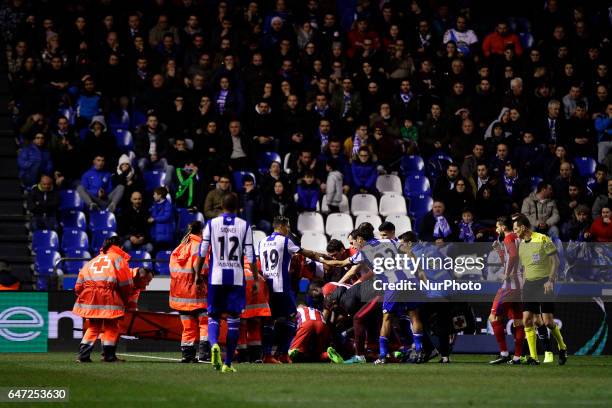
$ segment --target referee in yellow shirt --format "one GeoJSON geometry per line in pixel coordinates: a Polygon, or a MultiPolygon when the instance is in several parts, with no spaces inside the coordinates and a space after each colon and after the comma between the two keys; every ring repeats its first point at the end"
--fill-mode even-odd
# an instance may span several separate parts
{"type": "Polygon", "coordinates": [[[526,364],[535,365],[539,364],[537,352],[537,336],[534,318],[537,314],[541,314],[544,323],[550,330],[557,343],[559,351],[559,364],[564,365],[567,360],[567,349],[560,331],[554,320],[554,288],[560,263],[555,245],[548,236],[531,230],[529,219],[525,215],[521,214],[514,219],[513,230],[521,240],[519,247],[519,257],[524,269],[524,276],[525,280],[522,291],[524,304],[523,320],[530,353],[526,364]]]}

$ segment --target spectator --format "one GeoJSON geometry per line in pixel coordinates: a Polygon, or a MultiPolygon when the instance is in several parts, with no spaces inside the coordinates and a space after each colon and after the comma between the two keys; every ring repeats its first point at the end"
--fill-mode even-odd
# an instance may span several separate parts
{"type": "Polygon", "coordinates": [[[601,208],[601,215],[596,218],[595,219],[588,230],[585,233],[585,237],[590,240],[596,242],[602,242],[607,243],[612,242],[612,211],[609,205],[601,208]]]}
{"type": "Polygon", "coordinates": [[[447,212],[449,216],[454,222],[458,221],[462,214],[462,211],[467,208],[472,208],[474,203],[474,196],[465,179],[457,179],[452,190],[447,195],[446,201],[448,210],[447,212]]]}
{"type": "Polygon", "coordinates": [[[174,203],[177,208],[186,208],[190,211],[195,212],[201,208],[204,203],[204,185],[199,173],[199,169],[194,160],[187,159],[182,167],[176,168],[172,175],[171,190],[174,203]]]}
{"type": "Polygon", "coordinates": [[[260,212],[262,215],[259,225],[260,229],[268,233],[272,231],[272,226],[269,220],[273,220],[277,216],[284,216],[290,219],[291,225],[296,225],[297,217],[297,213],[294,199],[286,191],[282,181],[275,181],[272,193],[263,196],[261,206],[260,212]]]}
{"type": "Polygon", "coordinates": [[[76,107],[77,115],[81,124],[85,125],[90,123],[94,116],[98,115],[101,111],[100,105],[101,99],[101,95],[95,90],[95,82],[91,76],[86,76],[82,82],[83,89],[76,102],[76,107]]]}
{"type": "Polygon", "coordinates": [[[499,195],[497,189],[490,184],[486,184],[477,192],[475,201],[473,206],[474,208],[474,215],[481,225],[488,227],[494,227],[497,218],[502,215],[508,213],[508,211],[504,206],[504,201],[499,195]]]}
{"type": "Polygon", "coordinates": [[[531,224],[537,232],[545,233],[550,236],[559,237],[559,231],[557,224],[560,219],[558,209],[553,197],[553,190],[551,185],[545,182],[539,182],[536,192],[532,192],[528,197],[524,199],[521,209],[521,213],[527,216],[531,224]]]}
{"type": "Polygon", "coordinates": [[[376,164],[372,161],[370,152],[368,148],[363,146],[358,149],[357,159],[351,164],[352,188],[354,194],[360,194],[365,193],[376,194],[376,181],[378,174],[376,164]]]}
{"type": "Polygon", "coordinates": [[[34,186],[28,193],[27,202],[27,210],[32,213],[31,228],[37,230],[42,229],[57,230],[58,225],[57,220],[57,213],[59,205],[59,196],[54,187],[53,179],[47,175],[42,175],[38,184],[34,186]]]}
{"type": "Polygon", "coordinates": [[[241,215],[250,225],[258,225],[259,219],[259,207],[261,200],[261,196],[258,189],[255,185],[255,181],[252,176],[248,175],[243,178],[243,188],[239,195],[240,199],[241,215]]]}
{"type": "Polygon", "coordinates": [[[149,214],[143,204],[143,198],[142,193],[138,191],[133,191],[130,196],[130,205],[123,210],[118,220],[118,231],[123,240],[123,249],[127,251],[136,250],[143,250],[152,254],[154,248],[150,240],[149,214]]]}
{"type": "MultiPolygon", "coordinates": [[[[575,182],[571,182],[567,187],[567,193],[559,196],[562,197],[557,199],[559,213],[561,222],[565,222],[571,219],[574,213],[576,208],[587,206],[587,200],[583,192],[582,186],[575,182]]],[[[553,184],[553,191],[556,191],[554,186],[553,184]]]]}
{"type": "Polygon", "coordinates": [[[18,155],[19,177],[22,184],[28,188],[37,182],[42,174],[52,175],[53,165],[50,153],[45,147],[45,135],[42,133],[36,133],[31,143],[21,149],[18,155]]]}
{"type": "Polygon", "coordinates": [[[175,229],[174,218],[174,209],[172,203],[167,199],[168,191],[165,187],[156,187],[153,192],[153,204],[150,210],[150,216],[147,221],[150,226],[150,233],[152,241],[157,250],[170,248],[174,242],[174,233],[175,229]]]}
{"type": "Polygon", "coordinates": [[[561,239],[565,241],[583,241],[587,240],[589,234],[584,235],[588,230],[591,224],[590,211],[589,207],[584,205],[578,205],[572,212],[571,219],[567,221],[562,225],[561,232],[561,239]]]}
{"type": "Polygon", "coordinates": [[[89,126],[89,130],[85,136],[83,143],[86,162],[90,162],[98,155],[102,155],[106,160],[106,164],[109,169],[113,168],[117,160],[118,151],[115,138],[108,130],[104,116],[100,115],[97,115],[92,118],[89,126]]]}
{"type": "Polygon", "coordinates": [[[507,48],[511,48],[514,52],[514,54],[520,57],[523,51],[519,37],[515,34],[509,32],[508,25],[504,20],[497,23],[495,31],[485,37],[482,47],[483,53],[486,58],[493,57],[501,57],[507,48]]]}
{"type": "Polygon", "coordinates": [[[326,162],[326,170],[328,174],[325,185],[327,203],[330,213],[340,212],[340,207],[343,196],[343,173],[339,169],[339,164],[337,160],[332,158],[326,162]]]}
{"type": "Polygon", "coordinates": [[[596,117],[594,125],[598,136],[598,154],[597,156],[598,162],[603,162],[612,147],[612,103],[608,103],[604,112],[596,117]]]}
{"type": "Polygon", "coordinates": [[[444,34],[443,39],[443,44],[453,41],[457,46],[458,51],[465,57],[469,57],[478,41],[477,37],[473,30],[467,28],[467,17],[459,15],[456,20],[456,24],[455,28],[448,29],[444,34]]]}
{"type": "Polygon", "coordinates": [[[562,100],[564,107],[565,118],[568,119],[573,116],[576,110],[578,102],[582,102],[588,111],[588,99],[582,95],[582,88],[579,84],[575,84],[571,86],[568,94],[563,97],[562,100]]]}
{"type": "Polygon", "coordinates": [[[445,213],[445,204],[441,201],[436,200],[433,204],[432,210],[425,215],[421,224],[419,235],[420,239],[426,242],[435,242],[438,244],[453,241],[457,236],[454,223],[449,219],[445,213]]]}
{"type": "Polygon", "coordinates": [[[168,146],[168,142],[166,132],[166,126],[160,123],[156,114],[151,113],[147,115],[146,123],[139,127],[135,134],[134,140],[135,146],[135,155],[139,158],[138,165],[141,171],[152,169],[160,169],[166,171],[168,164],[166,157],[168,146]]]}
{"type": "Polygon", "coordinates": [[[80,184],[77,188],[78,193],[90,211],[105,209],[111,212],[114,212],[124,193],[125,189],[124,185],[119,185],[113,186],[111,182],[111,174],[104,170],[105,164],[105,158],[98,154],[93,160],[93,164],[91,168],[82,175],[80,184]]]}
{"type": "Polygon", "coordinates": [[[79,181],[82,174],[86,167],[82,152],[80,148],[76,143],[76,140],[74,136],[68,136],[62,139],[59,149],[53,159],[56,164],[54,173],[54,177],[56,185],[61,188],[74,188],[79,181]]]}
{"type": "Polygon", "coordinates": [[[453,163],[448,165],[445,176],[439,176],[433,189],[433,199],[441,201],[446,202],[450,193],[454,188],[456,183],[460,177],[459,172],[459,168],[457,164],[453,163]]]}
{"type": "Polygon", "coordinates": [[[472,243],[478,240],[479,241],[483,239],[484,235],[482,228],[478,223],[474,222],[474,217],[472,211],[469,209],[464,209],[462,212],[462,217],[458,224],[458,238],[460,242],[468,243],[472,243]]]}
{"type": "Polygon", "coordinates": [[[282,171],[281,163],[277,161],[273,161],[270,165],[269,171],[265,174],[262,180],[261,186],[261,191],[263,195],[272,194],[276,181],[281,181],[284,186],[290,186],[289,178],[286,173],[282,171]]]}
{"type": "Polygon", "coordinates": [[[600,215],[603,208],[605,207],[612,208],[612,179],[607,180],[607,194],[603,194],[598,196],[593,203],[592,212],[593,219],[600,215]]]}
{"type": "Polygon", "coordinates": [[[248,137],[246,133],[242,131],[241,124],[239,120],[233,120],[228,124],[229,133],[230,134],[222,138],[223,146],[223,159],[228,162],[232,170],[245,170],[252,167],[252,156],[253,144],[252,139],[248,137]]]}
{"type": "Polygon", "coordinates": [[[518,163],[520,163],[523,170],[523,175],[530,176],[538,175],[542,174],[540,164],[543,157],[542,146],[536,143],[533,131],[527,130],[522,134],[522,142],[515,149],[513,160],[518,163]]]}
{"type": "Polygon", "coordinates": [[[227,193],[231,191],[231,183],[229,175],[222,175],[218,180],[216,188],[208,193],[205,200],[204,207],[204,214],[207,219],[211,219],[218,216],[222,213],[222,208],[223,198],[227,193]]]}
{"type": "Polygon", "coordinates": [[[297,208],[299,212],[308,211],[316,211],[318,205],[320,193],[320,187],[319,183],[315,181],[314,171],[310,170],[305,173],[304,177],[297,187],[297,208]]]}

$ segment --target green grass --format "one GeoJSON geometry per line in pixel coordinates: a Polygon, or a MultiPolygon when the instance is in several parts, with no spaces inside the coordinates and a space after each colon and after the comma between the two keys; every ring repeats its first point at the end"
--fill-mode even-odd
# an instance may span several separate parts
{"type": "MultiPolygon", "coordinates": [[[[121,364],[75,364],[74,355],[69,353],[5,354],[0,357],[0,386],[70,387],[70,403],[64,406],[117,408],[155,406],[182,407],[243,407],[250,408],[275,406],[296,408],[305,407],[312,408],[405,407],[411,404],[420,408],[430,406],[564,406],[612,406],[612,357],[571,357],[566,366],[490,366],[486,364],[490,357],[477,355],[455,356],[451,365],[432,363],[417,366],[403,364],[346,366],[326,364],[263,365],[249,364],[236,365],[238,372],[234,374],[222,374],[213,370],[210,365],[198,364],[184,365],[171,361],[126,356],[128,362],[121,364]]],[[[178,353],[144,353],[148,356],[179,358],[178,353]]],[[[6,406],[25,407],[26,403],[0,404],[2,408],[6,406]]],[[[31,406],[59,406],[63,404],[37,404],[31,406]]]]}

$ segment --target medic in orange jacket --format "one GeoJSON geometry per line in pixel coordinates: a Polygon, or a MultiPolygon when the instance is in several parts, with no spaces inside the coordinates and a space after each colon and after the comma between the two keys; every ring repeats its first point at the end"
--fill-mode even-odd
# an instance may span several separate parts
{"type": "Polygon", "coordinates": [[[146,288],[153,278],[154,274],[152,270],[147,268],[138,267],[136,268],[130,268],[133,282],[132,290],[128,298],[127,310],[138,310],[138,302],[140,294],[146,288]]]}
{"type": "Polygon", "coordinates": [[[171,280],[169,300],[170,308],[179,311],[183,328],[181,343],[182,358],[181,362],[187,363],[191,362],[206,361],[209,357],[210,346],[208,339],[207,302],[206,304],[207,290],[204,279],[196,276],[196,263],[202,238],[203,224],[198,220],[189,225],[187,233],[180,244],[171,254],[169,265],[171,280]],[[198,357],[196,360],[196,344],[198,344],[198,357]]]}
{"type": "Polygon", "coordinates": [[[99,255],[88,262],[79,273],[75,287],[77,299],[73,309],[74,313],[88,320],[88,328],[85,332],[78,353],[78,362],[91,362],[91,353],[99,334],[103,332],[102,336],[104,361],[109,362],[118,361],[116,354],[116,346],[119,335],[118,320],[123,316],[133,285],[132,275],[128,265],[129,255],[120,249],[120,240],[117,236],[106,239],[99,255]]]}
{"type": "MultiPolygon", "coordinates": [[[[270,317],[271,313],[269,305],[269,298],[268,287],[265,283],[265,278],[259,273],[258,280],[259,278],[258,290],[254,291],[253,287],[255,282],[250,263],[245,256],[244,263],[244,269],[246,285],[246,304],[245,309],[241,315],[241,322],[240,335],[237,348],[240,361],[245,361],[256,362],[261,361],[262,347],[262,317],[270,317]]],[[[260,265],[258,265],[258,270],[261,270],[260,265]]]]}

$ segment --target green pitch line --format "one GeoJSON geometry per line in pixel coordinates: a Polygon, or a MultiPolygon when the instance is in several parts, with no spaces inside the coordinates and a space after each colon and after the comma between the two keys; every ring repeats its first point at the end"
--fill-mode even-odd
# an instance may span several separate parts
{"type": "MultiPolygon", "coordinates": [[[[513,406],[610,406],[612,399],[612,357],[571,357],[567,365],[515,366],[489,366],[487,362],[491,356],[475,355],[453,356],[453,364],[441,365],[432,362],[424,365],[390,364],[385,366],[363,365],[302,364],[282,365],[236,364],[236,374],[221,374],[205,364],[181,364],[171,359],[181,358],[179,353],[145,353],[131,352],[126,363],[106,364],[97,361],[98,355],[91,364],[74,364],[75,353],[23,354],[4,354],[0,356],[0,386],[41,387],[70,387],[70,402],[66,404],[55,403],[50,406],[93,407],[215,407],[290,407],[294,408],[331,407],[403,407],[413,403],[422,407],[435,406],[513,406]]],[[[42,406],[28,403],[3,404],[0,408],[9,407],[42,406]]]]}

